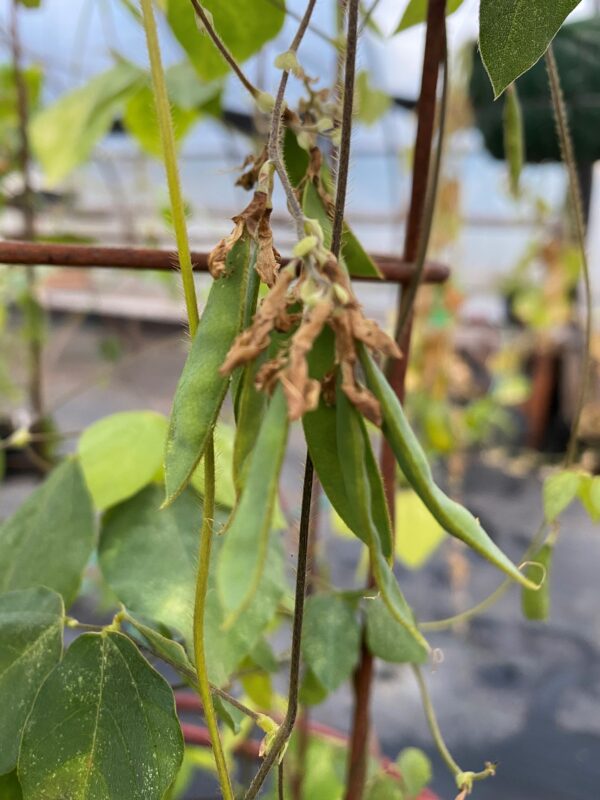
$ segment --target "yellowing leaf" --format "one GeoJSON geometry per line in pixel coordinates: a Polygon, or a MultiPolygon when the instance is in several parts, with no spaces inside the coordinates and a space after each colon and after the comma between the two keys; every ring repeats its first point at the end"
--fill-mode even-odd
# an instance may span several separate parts
{"type": "Polygon", "coordinates": [[[396,493],[395,515],[396,519],[396,556],[405,566],[411,569],[418,569],[424,565],[437,549],[445,537],[445,533],[439,524],[432,516],[418,496],[411,490],[403,490],[396,493]]]}

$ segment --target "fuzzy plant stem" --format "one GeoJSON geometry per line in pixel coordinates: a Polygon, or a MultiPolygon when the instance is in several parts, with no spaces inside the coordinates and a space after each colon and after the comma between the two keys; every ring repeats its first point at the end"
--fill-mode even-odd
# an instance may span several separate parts
{"type": "Polygon", "coordinates": [[[204,455],[204,476],[205,480],[203,517],[200,538],[194,609],[194,650],[199,692],[210,737],[221,790],[224,800],[234,800],[234,796],[219,731],[217,719],[212,700],[211,686],[208,679],[204,637],[205,625],[205,609],[209,575],[213,533],[215,505],[215,471],[214,440],[210,435],[204,455]]]}
{"type": "MultiPolygon", "coordinates": [[[[289,210],[295,223],[298,239],[302,239],[305,235],[304,228],[304,215],[286,171],[281,150],[281,126],[284,109],[284,103],[285,93],[289,76],[289,70],[284,70],[278,88],[273,109],[267,149],[269,159],[272,163],[283,187],[285,192],[289,210]]],[[[307,29],[317,0],[309,0],[304,14],[288,51],[294,54],[296,53],[307,29]]]]}
{"type": "Polygon", "coordinates": [[[237,77],[245,89],[256,99],[260,93],[247,77],[213,26],[212,20],[202,6],[199,0],[191,0],[194,10],[206,33],[210,38],[225,61],[237,77]]]}
{"type": "Polygon", "coordinates": [[[581,417],[587,393],[591,368],[592,310],[592,299],[590,273],[586,250],[584,217],[574,149],[569,127],[568,113],[565,104],[557,64],[551,44],[546,53],[546,63],[551,93],[553,110],[562,157],[567,171],[570,198],[574,216],[576,236],[580,254],[584,287],[585,313],[584,351],[581,380],[579,390],[577,404],[566,454],[565,467],[572,465],[575,460],[581,417]]]}
{"type": "MultiPolygon", "coordinates": [[[[183,200],[181,193],[172,120],[161,57],[152,0],[141,0],[144,24],[150,61],[155,100],[170,196],[189,325],[190,335],[195,336],[199,320],[183,200]]],[[[194,607],[194,648],[199,691],[211,740],[217,772],[224,800],[235,800],[221,741],[208,678],[204,641],[204,621],[214,521],[215,487],[214,443],[212,433],[208,438],[204,458],[205,486],[203,518],[200,535],[199,558],[194,607]]]]}
{"type": "Polygon", "coordinates": [[[292,632],[292,640],[287,709],[285,717],[262,763],[245,795],[243,800],[253,800],[257,797],[266,778],[274,765],[280,761],[294,728],[298,709],[298,698],[300,683],[301,646],[308,567],[309,538],[311,526],[312,492],[314,471],[311,459],[307,456],[305,468],[298,549],[294,610],[292,632]]]}
{"type": "Polygon", "coordinates": [[[151,69],[153,89],[171,205],[173,220],[190,332],[192,338],[196,331],[199,319],[186,221],[185,210],[180,183],[172,119],[161,56],[152,0],[141,0],[143,18],[151,69]]]}

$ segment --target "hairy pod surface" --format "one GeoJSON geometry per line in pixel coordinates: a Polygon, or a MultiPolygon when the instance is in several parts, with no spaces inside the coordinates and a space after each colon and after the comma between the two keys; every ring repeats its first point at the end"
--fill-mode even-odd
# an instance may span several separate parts
{"type": "Polygon", "coordinates": [[[214,281],[175,394],[168,435],[165,458],[166,505],[170,504],[181,492],[189,481],[204,452],[209,435],[214,426],[226,393],[230,377],[220,375],[219,369],[240,329],[242,322],[250,252],[250,244],[248,238],[244,236],[236,242],[227,258],[227,271],[214,281]]]}
{"type": "Polygon", "coordinates": [[[380,402],[383,419],[383,431],[407,480],[435,518],[449,534],[462,541],[509,576],[526,588],[536,589],[536,584],[526,577],[491,539],[474,516],[465,508],[447,496],[435,483],[425,454],[406,417],[399,401],[382,373],[364,347],[360,347],[360,355],[369,387],[380,402]]]}

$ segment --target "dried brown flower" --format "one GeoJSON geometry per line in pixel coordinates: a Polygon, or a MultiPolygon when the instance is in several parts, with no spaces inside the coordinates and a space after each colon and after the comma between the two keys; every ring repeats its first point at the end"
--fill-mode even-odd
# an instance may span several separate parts
{"type": "Polygon", "coordinates": [[[287,294],[290,284],[295,280],[295,271],[289,267],[279,273],[273,286],[264,299],[253,319],[251,326],[240,334],[234,342],[228,353],[225,361],[220,369],[221,374],[228,374],[236,367],[255,358],[268,347],[270,340],[270,332],[275,329],[289,329],[289,316],[287,312],[287,294]]]}
{"type": "Polygon", "coordinates": [[[233,217],[235,227],[229,236],[223,238],[210,253],[208,259],[209,270],[215,279],[225,273],[227,256],[235,244],[245,231],[257,241],[258,247],[257,263],[256,268],[260,276],[269,286],[273,285],[281,259],[280,255],[273,245],[273,238],[270,224],[271,208],[268,194],[258,189],[250,202],[241,213],[233,217]]]}

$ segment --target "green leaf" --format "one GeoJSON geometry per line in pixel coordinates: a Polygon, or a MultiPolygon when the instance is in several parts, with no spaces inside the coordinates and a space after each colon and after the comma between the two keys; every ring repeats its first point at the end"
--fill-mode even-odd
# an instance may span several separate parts
{"type": "Polygon", "coordinates": [[[125,613],[124,619],[141,635],[154,655],[160,658],[169,664],[195,685],[197,681],[196,671],[183,646],[178,642],[160,633],[150,626],[143,623],[128,613],[125,613]]]}
{"type": "Polygon", "coordinates": [[[24,730],[18,770],[25,798],[29,800],[58,800],[69,797],[90,800],[125,798],[129,800],[161,800],[177,774],[183,755],[183,740],[170,685],[145,661],[128,637],[116,632],[81,635],[69,648],[61,664],[53,671],[40,691],[24,730]]]}
{"type": "MultiPolygon", "coordinates": [[[[427,0],[410,0],[394,32],[394,35],[415,25],[425,22],[427,17],[427,0]]],[[[447,0],[446,7],[446,15],[449,16],[455,12],[462,4],[464,0],[447,0]]]]}
{"type": "Polygon", "coordinates": [[[578,490],[578,496],[591,519],[594,523],[600,521],[600,476],[583,475],[582,473],[578,490]]]}
{"type": "Polygon", "coordinates": [[[419,644],[407,630],[394,619],[381,597],[365,600],[366,618],[366,633],[368,646],[373,655],[391,663],[425,663],[428,658],[427,650],[419,644]]]}
{"type": "Polygon", "coordinates": [[[380,90],[373,88],[370,84],[368,71],[360,71],[356,78],[355,99],[355,109],[359,121],[367,125],[372,125],[385,115],[390,108],[391,104],[391,99],[388,94],[380,90]]]}
{"type": "Polygon", "coordinates": [[[0,797],[3,800],[22,800],[23,797],[16,770],[5,775],[0,775],[0,797]]]}
{"type": "Polygon", "coordinates": [[[245,296],[247,272],[250,256],[250,247],[248,237],[244,236],[236,242],[227,258],[228,272],[214,281],[185,365],[176,390],[169,429],[165,458],[166,503],[172,502],[187,484],[203,455],[208,437],[214,426],[229,384],[229,377],[219,375],[219,369],[241,327],[245,296]]]}
{"type": "Polygon", "coordinates": [[[521,594],[522,608],[523,614],[527,619],[540,621],[548,619],[550,610],[550,576],[554,546],[550,544],[544,544],[530,559],[531,563],[526,566],[526,572],[530,578],[538,583],[543,580],[541,587],[537,590],[523,589],[521,594]],[[545,569],[545,575],[540,568],[538,564],[545,569]]]}
{"type": "Polygon", "coordinates": [[[404,795],[397,781],[385,773],[379,773],[370,780],[366,788],[365,800],[404,800],[404,795]]]}
{"type": "Polygon", "coordinates": [[[108,132],[113,121],[120,111],[126,99],[146,80],[145,73],[137,67],[122,60],[117,65],[94,78],[85,85],[60,97],[56,102],[35,115],[30,126],[30,135],[33,150],[43,169],[49,185],[55,185],[86,160],[99,140],[108,132]]]}
{"type": "Polygon", "coordinates": [[[87,485],[97,509],[104,510],[132,496],[154,479],[161,468],[168,425],[167,419],[163,415],[150,411],[119,412],[100,420],[86,429],[80,438],[78,448],[81,465],[87,485]]]}
{"type": "MultiPolygon", "coordinates": [[[[285,8],[282,2],[281,7],[266,0],[238,0],[234,3],[225,3],[220,0],[203,0],[202,7],[211,14],[215,29],[236,60],[241,63],[263,48],[265,44],[276,36],[282,28],[285,16],[285,8]]],[[[217,50],[209,36],[199,30],[194,11],[189,0],[167,0],[167,19],[176,37],[202,79],[211,80],[227,74],[229,67],[217,50]]]]}
{"type": "Polygon", "coordinates": [[[302,705],[318,705],[326,699],[329,693],[327,689],[323,686],[309,667],[306,667],[303,673],[302,678],[299,695],[299,700],[302,705]]]}
{"type": "Polygon", "coordinates": [[[480,52],[494,90],[495,97],[500,96],[507,86],[530,68],[542,57],[566,18],[581,0],[481,0],[479,22],[480,29],[479,40],[480,52]]]}
{"type": "Polygon", "coordinates": [[[346,600],[332,593],[309,596],[306,603],[302,642],[302,651],[304,660],[323,687],[329,691],[333,691],[347,679],[358,662],[360,643],[360,630],[354,609],[346,600]]]}
{"type": "Polygon", "coordinates": [[[397,559],[410,569],[420,569],[436,551],[446,537],[445,532],[436,519],[432,515],[417,494],[411,489],[397,491],[395,506],[396,513],[395,517],[396,527],[395,547],[397,559]],[[418,535],[411,535],[413,531],[418,531],[418,535]]]}
{"type": "Polygon", "coordinates": [[[279,476],[285,453],[288,431],[287,403],[280,385],[273,394],[263,421],[253,452],[249,458],[248,477],[230,523],[225,534],[217,569],[217,584],[222,605],[231,613],[226,625],[230,625],[256,596],[264,569],[268,552],[268,546],[279,482],[279,476]]]}
{"type": "Polygon", "coordinates": [[[192,614],[198,540],[201,521],[201,510],[197,496],[191,491],[184,492],[175,504],[160,512],[161,487],[156,485],[147,487],[132,498],[110,509],[103,517],[99,548],[100,566],[107,581],[121,602],[133,612],[183,633],[187,641],[192,641],[192,614]]]}
{"type": "MultiPolygon", "coordinates": [[[[373,260],[364,249],[348,225],[344,222],[341,253],[343,261],[351,277],[382,277],[381,272],[373,260]]],[[[332,232],[332,223],[328,215],[322,199],[313,183],[308,181],[305,187],[303,195],[303,211],[307,217],[317,219],[323,229],[326,247],[330,247],[332,232]]]]}
{"type": "MultiPolygon", "coordinates": [[[[198,499],[193,491],[187,490],[169,507],[159,512],[162,489],[158,486],[150,486],[131,499],[111,509],[104,517],[99,548],[100,566],[107,581],[121,602],[134,613],[183,633],[189,654],[193,652],[193,613],[198,543],[201,515],[198,499]]],[[[222,630],[224,615],[216,589],[214,575],[221,542],[218,538],[213,545],[211,572],[205,619],[209,674],[214,683],[223,684],[236,666],[256,645],[275,615],[284,590],[283,559],[279,543],[273,539],[270,544],[266,567],[258,596],[232,631],[225,634],[222,630]]]]}
{"type": "Polygon", "coordinates": [[[556,519],[571,503],[576,498],[582,479],[581,473],[569,470],[562,470],[546,478],[543,487],[543,503],[545,518],[550,522],[556,519]]]}
{"type": "Polygon", "coordinates": [[[31,8],[38,8],[41,4],[41,0],[17,0],[20,4],[26,7],[31,8]]]}
{"type": "Polygon", "coordinates": [[[214,694],[212,698],[213,705],[220,720],[225,723],[235,735],[240,731],[242,723],[246,718],[246,715],[236,707],[223,698],[218,695],[214,694]]]}
{"type": "MultiPolygon", "coordinates": [[[[62,597],[51,590],[40,587],[15,591],[0,595],[0,707],[2,711],[2,722],[0,726],[0,774],[9,772],[16,767],[21,733],[38,691],[47,676],[61,658],[64,611],[62,597]]],[[[6,796],[0,792],[0,798],[6,796]]]]}
{"type": "Polygon", "coordinates": [[[0,527],[0,592],[43,585],[61,594],[67,607],[76,596],[83,572],[93,548],[95,526],[91,502],[77,460],[69,459],[54,469],[46,479],[27,499],[10,519],[0,527]]]}
{"type": "Polygon", "coordinates": [[[401,751],[396,762],[400,770],[405,788],[408,795],[407,800],[418,797],[421,792],[430,782],[432,778],[432,769],[430,760],[426,754],[420,749],[413,747],[408,747],[401,751]]]}
{"type": "MultiPolygon", "coordinates": [[[[127,130],[136,140],[143,151],[156,158],[161,159],[163,155],[162,146],[154,102],[152,88],[146,85],[141,87],[129,97],[125,106],[123,121],[127,130]]],[[[171,102],[171,113],[176,144],[181,141],[198,119],[198,114],[195,110],[183,109],[171,102]]]]}

